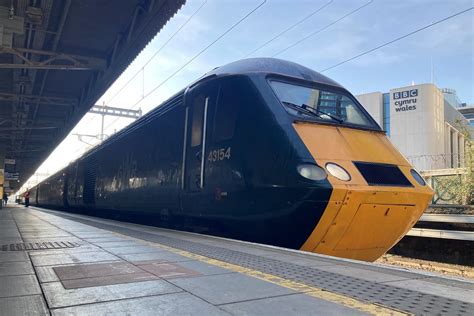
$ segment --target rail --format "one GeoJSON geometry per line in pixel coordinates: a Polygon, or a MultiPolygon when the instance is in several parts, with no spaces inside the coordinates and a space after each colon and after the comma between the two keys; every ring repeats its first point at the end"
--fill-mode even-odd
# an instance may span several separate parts
{"type": "Polygon", "coordinates": [[[469,241],[474,241],[474,232],[468,231],[441,230],[435,229],[413,228],[407,233],[407,236],[424,237],[428,238],[449,239],[469,241]]]}
{"type": "MultiPolygon", "coordinates": [[[[425,228],[420,228],[414,227],[407,233],[407,237],[408,236],[444,239],[448,239],[468,241],[474,241],[474,231],[452,230],[448,230],[425,228]]],[[[430,222],[452,224],[474,224],[474,215],[458,214],[428,214],[430,213],[422,215],[418,222],[430,222]]]]}

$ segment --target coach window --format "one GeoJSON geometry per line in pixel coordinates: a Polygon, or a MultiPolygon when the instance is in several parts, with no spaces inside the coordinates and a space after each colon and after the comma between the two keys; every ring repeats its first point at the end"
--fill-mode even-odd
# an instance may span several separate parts
{"type": "Polygon", "coordinates": [[[191,147],[195,147],[201,145],[202,139],[203,122],[204,116],[204,111],[205,99],[204,95],[197,95],[193,103],[192,127],[191,147]]]}
{"type": "Polygon", "coordinates": [[[242,93],[237,80],[224,80],[221,86],[214,118],[213,135],[213,142],[219,142],[228,140],[233,137],[237,118],[238,109],[243,100],[242,99],[242,93]]]}

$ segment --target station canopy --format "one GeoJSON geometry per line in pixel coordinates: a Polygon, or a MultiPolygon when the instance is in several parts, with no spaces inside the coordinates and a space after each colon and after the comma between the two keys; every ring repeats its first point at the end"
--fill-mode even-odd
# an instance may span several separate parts
{"type": "Polygon", "coordinates": [[[25,182],[109,87],[185,2],[185,0],[0,0],[0,160],[5,159],[10,165],[10,172],[19,179],[10,181],[9,186],[15,191],[25,182]]]}

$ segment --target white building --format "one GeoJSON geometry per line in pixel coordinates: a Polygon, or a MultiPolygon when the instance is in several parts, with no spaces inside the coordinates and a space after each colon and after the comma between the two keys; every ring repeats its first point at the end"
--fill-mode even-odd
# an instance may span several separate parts
{"type": "MultiPolygon", "coordinates": [[[[468,125],[467,119],[455,108],[458,104],[452,105],[453,96],[452,89],[448,91],[452,94],[445,94],[433,84],[421,84],[392,89],[388,93],[376,92],[355,96],[378,123],[387,133],[392,142],[417,169],[422,171],[438,169],[455,168],[464,166],[465,139],[463,135],[459,132],[461,125],[468,125]]],[[[458,99],[454,94],[454,101],[458,99]]]]}

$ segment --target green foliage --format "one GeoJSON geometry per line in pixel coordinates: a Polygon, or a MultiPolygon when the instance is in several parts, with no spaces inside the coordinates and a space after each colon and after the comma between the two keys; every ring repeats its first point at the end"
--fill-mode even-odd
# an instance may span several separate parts
{"type": "Polygon", "coordinates": [[[461,177],[458,175],[454,175],[450,176],[441,176],[435,177],[433,183],[433,187],[435,194],[433,200],[434,204],[462,204],[462,193],[459,189],[461,182],[461,177]]]}
{"type": "Polygon", "coordinates": [[[463,136],[464,136],[466,143],[464,158],[464,165],[466,169],[467,173],[461,177],[461,180],[457,188],[457,195],[461,197],[463,204],[474,204],[474,144],[468,125],[464,122],[460,120],[456,120],[456,127],[463,136]]]}

